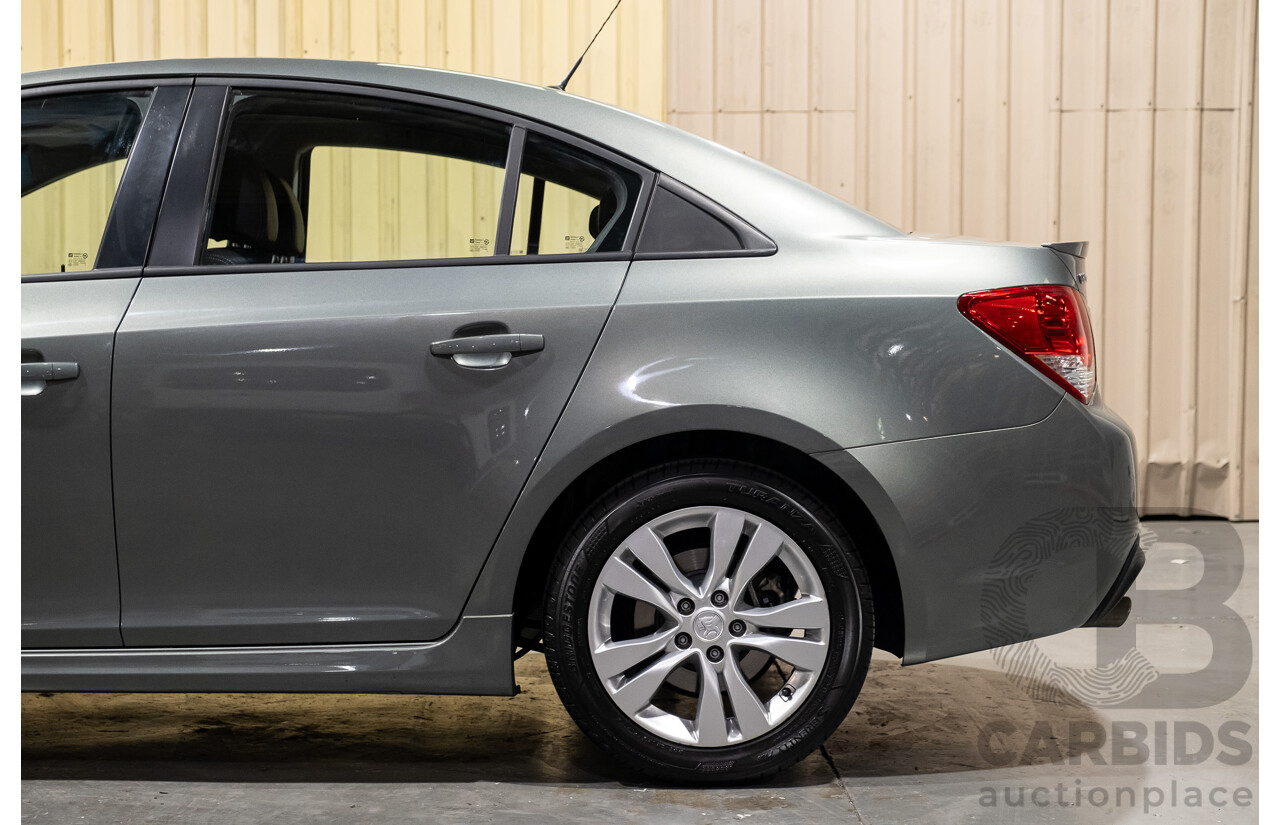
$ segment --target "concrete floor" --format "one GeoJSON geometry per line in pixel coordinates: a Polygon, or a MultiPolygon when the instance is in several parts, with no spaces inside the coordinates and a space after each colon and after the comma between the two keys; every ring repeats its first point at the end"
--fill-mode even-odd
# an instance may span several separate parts
{"type": "Polygon", "coordinates": [[[48,694],[22,696],[23,822],[198,823],[612,822],[703,823],[1116,821],[1257,822],[1257,525],[1188,521],[1145,522],[1155,535],[1138,587],[1153,591],[1136,598],[1137,648],[1159,680],[1141,697],[1164,708],[1122,708],[1081,701],[1093,695],[1089,680],[1070,681],[1077,668],[1095,667],[1098,640],[1122,630],[1079,630],[1037,643],[907,668],[878,652],[856,708],[822,750],[762,786],[709,790],[657,787],[634,781],[586,740],[562,710],[539,655],[516,663],[522,694],[512,698],[380,696],[48,694]],[[1144,747],[1114,750],[1115,736],[1145,725],[1144,747]],[[1014,677],[1016,661],[1051,663],[1031,678],[1014,677]],[[1174,736],[1191,728],[1209,731],[1209,751],[1193,736],[1174,736]],[[1206,569],[1197,548],[1210,558],[1206,583],[1186,593],[1206,569]],[[1205,674],[1175,678],[1208,665],[1214,649],[1221,656],[1205,674]],[[1190,757],[1177,758],[1178,738],[1188,740],[1190,757]],[[1215,583],[1230,599],[1213,599],[1215,583]],[[1094,743],[1100,729],[1109,741],[1094,743]]]}

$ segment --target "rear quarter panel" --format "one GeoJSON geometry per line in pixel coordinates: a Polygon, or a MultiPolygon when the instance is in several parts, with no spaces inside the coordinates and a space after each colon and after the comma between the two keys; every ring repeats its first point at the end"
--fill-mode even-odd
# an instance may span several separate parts
{"type": "Polygon", "coordinates": [[[793,243],[766,257],[635,261],[590,362],[492,553],[467,606],[468,616],[509,611],[522,557],[542,515],[577,476],[613,452],[652,437],[694,430],[730,430],[774,439],[809,454],[1032,424],[1049,416],[1065,393],[960,316],[955,299],[967,291],[1031,283],[1071,283],[1070,273],[1050,251],[1041,248],[896,238],[819,237],[799,246],[793,243]]]}

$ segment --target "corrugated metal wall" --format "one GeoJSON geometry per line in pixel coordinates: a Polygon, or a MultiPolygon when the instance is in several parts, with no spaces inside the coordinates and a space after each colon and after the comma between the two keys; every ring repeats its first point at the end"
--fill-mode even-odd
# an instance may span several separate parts
{"type": "MultiPolygon", "coordinates": [[[[728,144],[807,180],[908,230],[1034,242],[1089,239],[1090,297],[1102,360],[1103,394],[1138,434],[1143,500],[1149,509],[1257,518],[1258,432],[1256,0],[654,0],[626,0],[589,55],[572,88],[576,92],[655,117],[728,144]]],[[[442,67],[544,83],[557,82],[613,3],[607,0],[23,0],[23,69],[161,57],[251,55],[350,58],[442,67]]]]}
{"type": "MultiPolygon", "coordinates": [[[[24,71],[103,62],[182,57],[268,56],[346,59],[402,63],[466,71],[545,85],[558,83],[613,5],[612,0],[22,0],[22,66],[24,71]]],[[[659,119],[664,115],[664,5],[654,0],[624,3],[590,52],[572,87],[574,92],[659,119]]]]}
{"type": "Polygon", "coordinates": [[[668,120],[733,147],[807,180],[907,230],[1030,242],[1089,239],[1089,296],[1101,357],[1102,393],[1137,434],[1143,502],[1149,511],[1202,511],[1241,519],[1258,517],[1256,121],[1254,106],[1257,0],[674,0],[669,4],[668,120]]]}

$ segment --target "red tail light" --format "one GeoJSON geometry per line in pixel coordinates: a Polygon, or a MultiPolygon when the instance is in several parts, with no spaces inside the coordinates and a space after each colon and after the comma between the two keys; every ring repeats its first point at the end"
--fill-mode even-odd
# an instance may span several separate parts
{"type": "Polygon", "coordinates": [[[1066,286],[1046,285],[1007,288],[966,294],[958,299],[959,311],[1018,355],[1087,404],[1092,400],[1096,384],[1096,369],[1092,331],[1084,298],[1077,290],[1066,286]]]}

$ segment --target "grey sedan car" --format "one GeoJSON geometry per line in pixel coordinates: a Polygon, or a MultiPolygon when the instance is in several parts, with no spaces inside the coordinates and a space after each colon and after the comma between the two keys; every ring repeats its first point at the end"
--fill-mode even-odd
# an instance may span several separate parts
{"type": "Polygon", "coordinates": [[[22,78],[22,658],[24,690],[514,693],[512,657],[541,651],[566,708],[594,742],[636,771],[668,780],[722,782],[761,778],[817,748],[845,717],[864,683],[873,646],[914,664],[1077,628],[1123,622],[1139,566],[1131,432],[1096,396],[1096,361],[1083,288],[1084,243],[1034,247],[911,237],[791,177],[672,127],[552,89],[412,67],[316,61],[208,59],[61,69],[22,78]]]}

